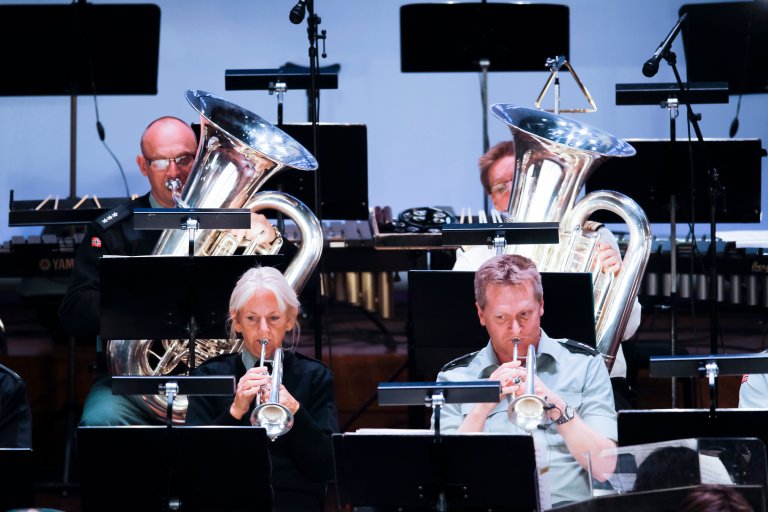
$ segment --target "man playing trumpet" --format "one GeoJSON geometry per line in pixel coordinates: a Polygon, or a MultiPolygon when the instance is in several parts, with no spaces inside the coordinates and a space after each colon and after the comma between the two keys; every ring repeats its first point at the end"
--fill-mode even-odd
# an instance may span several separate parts
{"type": "Polygon", "coordinates": [[[549,479],[553,504],[589,499],[588,453],[592,456],[593,474],[598,477],[614,468],[595,468],[595,456],[605,449],[616,447],[617,427],[612,388],[606,366],[596,349],[571,340],[549,338],[539,325],[544,311],[543,291],[539,272],[531,259],[518,255],[499,255],[488,260],[477,270],[474,283],[476,303],[480,323],[486,327],[491,340],[482,350],[461,357],[445,365],[436,377],[439,382],[458,382],[486,379],[500,381],[502,390],[499,403],[464,403],[443,405],[440,420],[440,432],[482,432],[523,434],[527,431],[513,423],[508,405],[515,398],[525,394],[527,371],[515,357],[517,353],[525,354],[530,344],[535,347],[537,373],[534,377],[533,394],[545,404],[540,422],[532,431],[536,445],[546,450],[549,467],[549,479]]]}

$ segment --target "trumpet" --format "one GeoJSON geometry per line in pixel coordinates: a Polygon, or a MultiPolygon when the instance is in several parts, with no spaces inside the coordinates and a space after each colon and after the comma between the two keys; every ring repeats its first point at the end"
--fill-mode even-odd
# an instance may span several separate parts
{"type": "MultiPolygon", "coordinates": [[[[549,407],[546,401],[534,394],[534,380],[536,369],[536,360],[535,347],[529,344],[528,348],[526,362],[526,370],[525,393],[511,400],[508,409],[508,414],[510,421],[517,426],[528,432],[535,430],[540,425],[546,422],[547,411],[549,407]]],[[[518,346],[520,339],[515,337],[513,351],[513,359],[518,361],[518,346]]]]}
{"type": "MultiPolygon", "coordinates": [[[[274,353],[271,387],[268,400],[262,404],[259,394],[256,399],[256,407],[250,416],[250,421],[253,426],[264,427],[268,436],[272,441],[288,432],[292,428],[294,421],[293,415],[286,407],[279,403],[279,388],[282,378],[282,347],[277,347],[274,353]]],[[[260,339],[261,347],[260,366],[264,366],[267,339],[260,339]]]]}

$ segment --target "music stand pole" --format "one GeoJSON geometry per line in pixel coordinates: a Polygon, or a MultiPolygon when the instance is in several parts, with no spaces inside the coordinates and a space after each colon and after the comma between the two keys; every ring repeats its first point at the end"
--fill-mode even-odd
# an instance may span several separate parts
{"type": "MultiPolygon", "coordinates": [[[[675,191],[673,187],[670,196],[670,355],[674,356],[676,352],[677,334],[677,279],[676,216],[676,204],[675,191]]],[[[661,105],[669,111],[670,123],[669,163],[674,162],[673,156],[676,139],[676,119],[680,113],[678,109],[679,103],[677,98],[670,98],[661,105]]],[[[676,408],[676,377],[671,377],[671,407],[676,408]]],[[[672,175],[674,169],[670,169],[670,175],[672,175]]]]}
{"type": "MultiPolygon", "coordinates": [[[[717,254],[716,231],[716,205],[718,196],[722,193],[718,172],[712,163],[698,123],[699,115],[693,112],[688,95],[685,94],[685,89],[676,65],[676,54],[671,51],[666,51],[663,57],[672,69],[677,84],[686,105],[687,119],[693,126],[698,142],[702,146],[706,163],[709,170],[710,181],[709,186],[710,212],[710,255],[711,259],[709,291],[710,311],[710,354],[717,354],[717,336],[719,328],[717,300],[717,273],[716,262],[717,254]]],[[[710,383],[712,404],[716,403],[717,397],[717,381],[713,379],[710,383]]]]}
{"type": "MultiPolygon", "coordinates": [[[[488,130],[488,71],[490,64],[490,60],[486,59],[480,59],[479,63],[481,70],[481,100],[483,135],[483,155],[490,149],[488,130]]],[[[483,190],[483,211],[488,213],[488,195],[483,190]]]]}

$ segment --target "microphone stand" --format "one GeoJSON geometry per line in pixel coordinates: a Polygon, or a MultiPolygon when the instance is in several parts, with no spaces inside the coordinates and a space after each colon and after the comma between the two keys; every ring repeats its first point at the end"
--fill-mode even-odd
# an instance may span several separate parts
{"type": "MultiPolygon", "coordinates": [[[[710,348],[711,354],[717,354],[717,336],[719,328],[717,297],[717,274],[716,209],[718,197],[724,193],[719,178],[719,173],[713,164],[702,135],[698,122],[701,116],[693,112],[688,95],[687,95],[676,65],[676,54],[668,50],[662,55],[672,69],[687,110],[688,121],[692,124],[698,141],[702,147],[706,164],[708,168],[709,182],[710,217],[710,240],[709,255],[711,259],[710,268],[709,296],[710,304],[710,348]]],[[[712,393],[716,399],[716,386],[712,393]]]]}
{"type": "MultiPolygon", "coordinates": [[[[306,5],[308,16],[307,20],[308,24],[307,30],[309,42],[308,52],[310,64],[309,118],[312,125],[312,153],[317,160],[317,134],[319,91],[317,85],[319,81],[319,59],[317,45],[320,38],[325,42],[326,34],[325,29],[318,35],[318,26],[321,22],[321,18],[314,11],[314,0],[307,0],[306,5]]],[[[322,361],[322,326],[321,317],[323,313],[322,288],[319,284],[316,290],[316,298],[315,303],[317,309],[314,316],[315,344],[315,358],[322,361]]],[[[322,223],[321,206],[320,180],[316,171],[313,178],[315,187],[314,198],[317,219],[322,223]]],[[[322,281],[323,269],[323,263],[322,258],[319,263],[318,276],[322,281]]],[[[325,50],[322,57],[326,57],[325,50]]]]}

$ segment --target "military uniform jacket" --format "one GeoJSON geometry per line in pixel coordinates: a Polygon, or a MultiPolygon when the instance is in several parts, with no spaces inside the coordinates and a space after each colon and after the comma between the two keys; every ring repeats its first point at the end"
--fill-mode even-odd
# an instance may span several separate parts
{"type": "Polygon", "coordinates": [[[133,209],[150,207],[149,193],[134,200],[119,206],[97,218],[88,225],[83,239],[78,248],[74,266],[67,291],[60,306],[59,315],[63,327],[71,335],[81,337],[94,337],[99,333],[100,321],[100,287],[99,258],[105,255],[135,256],[151,254],[162,231],[154,230],[135,230],[133,226],[133,209]]]}
{"type": "MultiPolygon", "coordinates": [[[[570,340],[550,339],[542,329],[537,351],[537,375],[548,387],[565,401],[588,425],[607,438],[617,441],[617,424],[613,393],[607,369],[603,360],[593,348],[570,340]]],[[[590,498],[588,475],[569,452],[564,440],[552,424],[544,430],[538,429],[532,433],[537,450],[543,447],[548,454],[549,478],[552,494],[552,503],[583,500],[590,498]]],[[[490,342],[482,350],[462,357],[446,365],[437,376],[438,382],[455,382],[485,379],[500,364],[490,342]]],[[[491,413],[485,423],[484,431],[492,433],[527,434],[508,420],[508,400],[502,400],[491,413]]],[[[440,420],[441,432],[448,433],[456,432],[465,417],[476,404],[470,403],[457,403],[443,405],[440,420]]],[[[502,460],[507,456],[499,453],[502,460]]]]}

